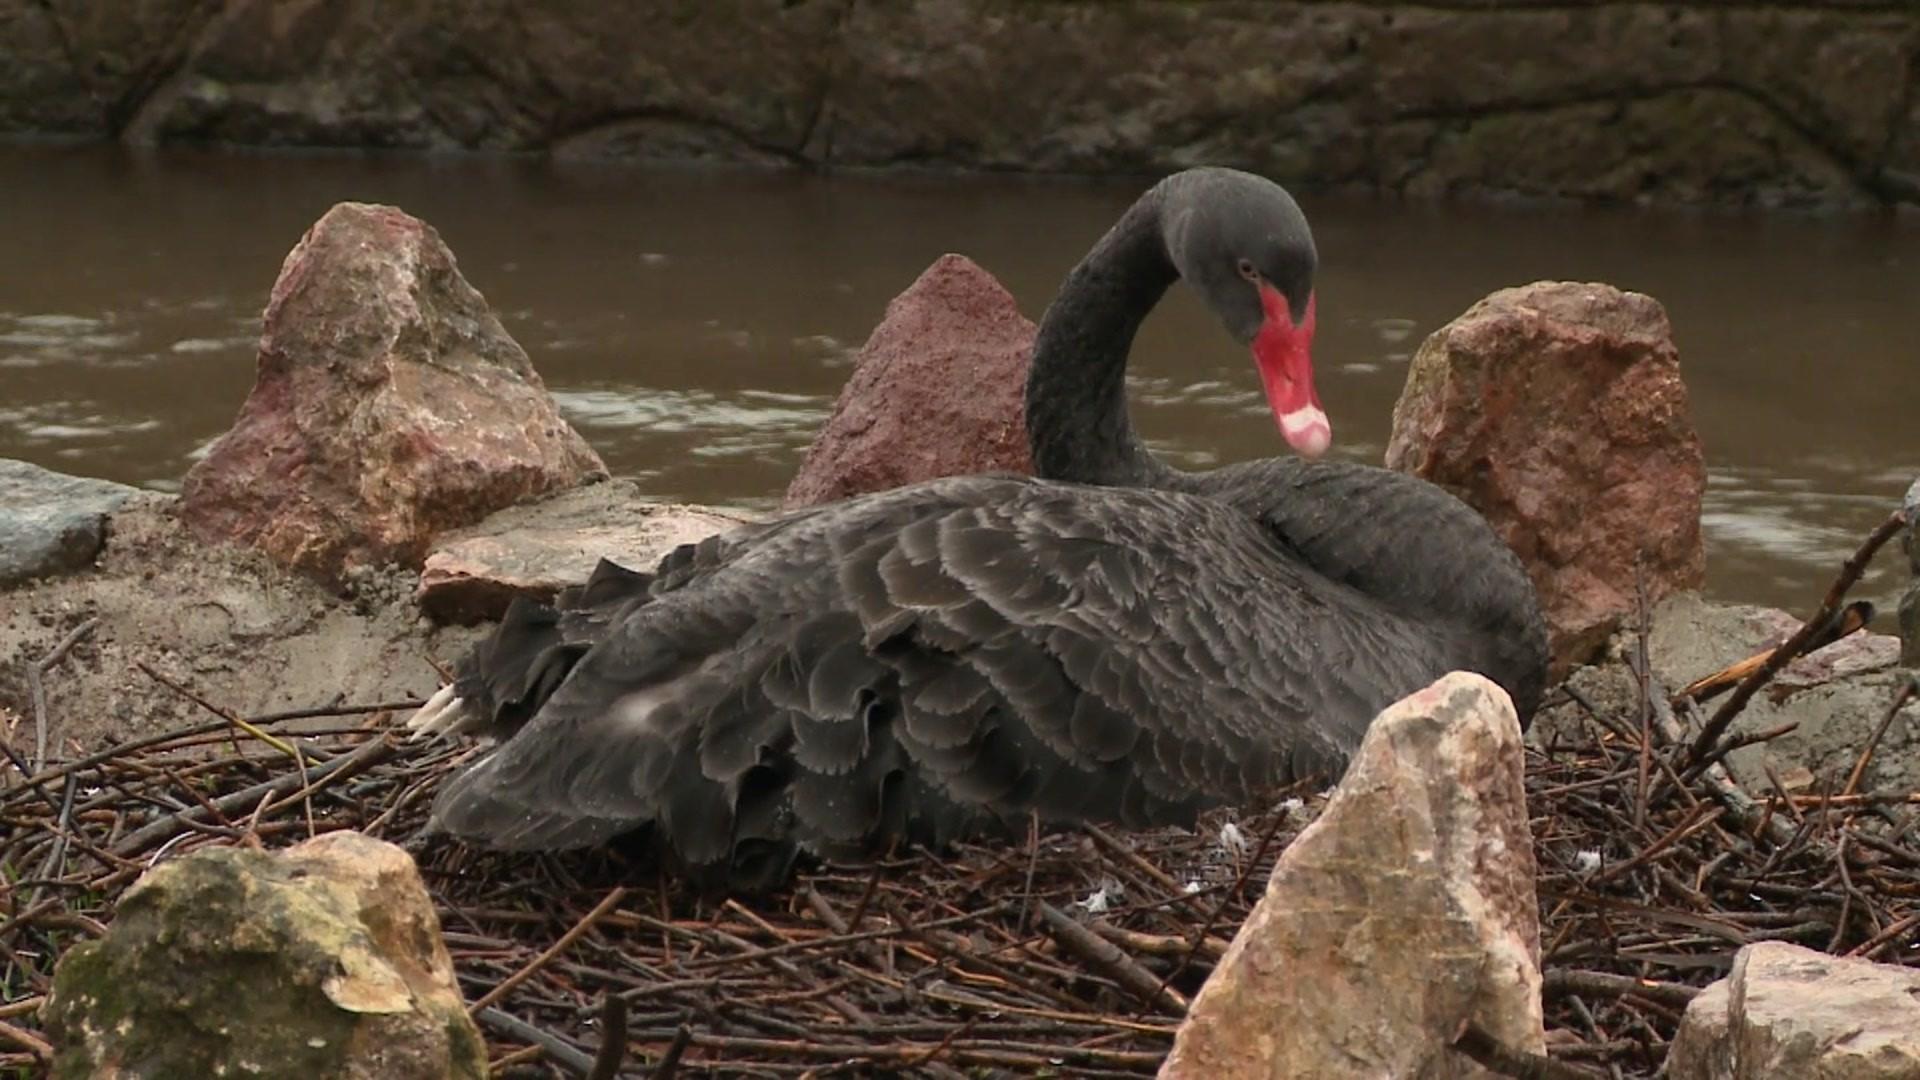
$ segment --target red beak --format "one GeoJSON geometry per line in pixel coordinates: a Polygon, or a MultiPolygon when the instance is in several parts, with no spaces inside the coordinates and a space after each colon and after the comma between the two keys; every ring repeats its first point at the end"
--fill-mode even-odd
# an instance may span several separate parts
{"type": "Polygon", "coordinates": [[[1263,381],[1268,400],[1284,438],[1296,452],[1311,459],[1323,455],[1331,443],[1330,425],[1315,391],[1310,351],[1315,325],[1315,299],[1310,293],[1303,321],[1295,327],[1285,297],[1263,280],[1258,283],[1265,319],[1252,345],[1254,361],[1263,381]]]}

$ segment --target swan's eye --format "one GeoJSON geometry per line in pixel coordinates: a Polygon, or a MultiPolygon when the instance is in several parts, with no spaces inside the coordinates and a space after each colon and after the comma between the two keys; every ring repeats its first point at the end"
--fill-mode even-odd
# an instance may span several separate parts
{"type": "Polygon", "coordinates": [[[1250,260],[1243,258],[1237,262],[1237,268],[1239,275],[1250,281],[1258,281],[1260,276],[1258,270],[1250,260]]]}

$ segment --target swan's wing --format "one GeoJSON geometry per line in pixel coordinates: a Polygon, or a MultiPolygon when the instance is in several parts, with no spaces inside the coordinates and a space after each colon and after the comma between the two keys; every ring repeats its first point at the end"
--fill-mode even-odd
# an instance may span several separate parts
{"type": "Polygon", "coordinates": [[[535,849],[591,844],[649,823],[690,864],[738,863],[744,853],[789,859],[794,843],[819,851],[868,850],[890,840],[937,840],[1032,810],[1050,818],[1144,823],[1187,820],[1200,805],[1243,796],[1307,773],[1335,776],[1388,689],[1376,684],[1383,662],[1410,691],[1437,673],[1429,655],[1399,656],[1418,636],[1274,555],[1258,525],[1214,501],[1181,495],[1006,480],[958,482],[852,504],[749,547],[628,611],[607,638],[583,655],[524,730],[442,792],[435,818],[448,831],[500,847],[535,849]]]}

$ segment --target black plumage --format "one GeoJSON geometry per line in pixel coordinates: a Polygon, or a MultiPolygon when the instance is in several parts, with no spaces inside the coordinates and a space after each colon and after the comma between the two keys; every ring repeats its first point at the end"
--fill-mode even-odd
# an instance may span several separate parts
{"type": "Polygon", "coordinates": [[[1514,557],[1476,514],[1445,492],[1411,477],[1366,467],[1278,457],[1193,475],[1169,470],[1142,447],[1127,421],[1120,380],[1135,327],[1176,276],[1195,284],[1237,338],[1253,342],[1263,325],[1236,290],[1270,288],[1310,320],[1313,250],[1303,217],[1278,187],[1242,173],[1196,169],[1149,190],[1071,275],[1042,323],[1028,389],[1030,437],[1043,478],[983,476],[939,480],[814,508],[678,549],[647,575],[608,565],[552,607],[517,603],[495,634],[462,662],[457,682],[420,714],[417,727],[493,734],[503,742],[439,793],[434,825],[470,841],[515,851],[583,847],[633,833],[687,870],[745,886],[782,879],[799,852],[858,856],[901,842],[936,844],[1041,817],[1141,825],[1189,821],[1203,806],[1248,800],[1306,775],[1336,779],[1377,710],[1453,669],[1479,670],[1504,686],[1527,717],[1544,685],[1545,637],[1531,587],[1514,557]]]}

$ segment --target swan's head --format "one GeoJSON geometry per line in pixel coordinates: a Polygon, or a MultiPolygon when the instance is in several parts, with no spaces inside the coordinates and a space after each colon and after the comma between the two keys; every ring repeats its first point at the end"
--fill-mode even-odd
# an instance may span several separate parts
{"type": "Polygon", "coordinates": [[[1236,170],[1209,168],[1182,172],[1164,182],[1163,237],[1171,260],[1184,280],[1199,293],[1234,338],[1250,347],[1271,408],[1287,442],[1304,457],[1323,455],[1331,441],[1330,426],[1315,389],[1310,347],[1314,332],[1314,275],[1318,257],[1306,219],[1288,192],[1269,180],[1236,170]]]}

